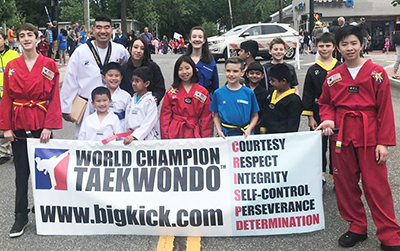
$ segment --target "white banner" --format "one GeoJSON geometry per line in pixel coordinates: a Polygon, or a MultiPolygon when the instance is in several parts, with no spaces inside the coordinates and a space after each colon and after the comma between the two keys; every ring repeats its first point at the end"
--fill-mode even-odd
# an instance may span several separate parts
{"type": "Polygon", "coordinates": [[[246,139],[241,137],[198,139],[148,141],[135,141],[125,147],[122,142],[112,142],[104,146],[99,142],[64,140],[52,140],[46,144],[40,144],[38,139],[28,139],[28,151],[33,187],[37,233],[43,235],[74,235],[119,234],[193,236],[237,236],[285,234],[309,232],[324,229],[325,225],[322,196],[321,149],[321,135],[317,131],[296,133],[250,136],[246,139]]]}
{"type": "Polygon", "coordinates": [[[174,32],[173,37],[175,39],[179,40],[182,36],[180,33],[174,32]]]}

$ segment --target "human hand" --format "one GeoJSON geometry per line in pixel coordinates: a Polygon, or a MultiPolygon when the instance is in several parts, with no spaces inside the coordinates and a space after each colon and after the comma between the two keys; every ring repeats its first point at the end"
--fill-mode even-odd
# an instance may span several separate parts
{"type": "Polygon", "coordinates": [[[377,145],[375,150],[376,156],[376,160],[378,164],[379,165],[383,165],[388,160],[389,156],[389,151],[387,146],[383,145],[377,145]]]}
{"type": "Polygon", "coordinates": [[[312,116],[308,116],[308,124],[311,129],[314,130],[316,129],[318,125],[314,117],[312,116]]]}
{"type": "Polygon", "coordinates": [[[73,119],[70,114],[64,113],[62,115],[63,119],[69,122],[75,123],[77,121],[73,119]]]}
{"type": "Polygon", "coordinates": [[[40,138],[40,143],[45,143],[49,142],[50,138],[52,134],[52,130],[44,128],[41,133],[40,138]]]}
{"type": "Polygon", "coordinates": [[[13,141],[15,140],[15,136],[12,130],[8,130],[4,131],[4,135],[3,133],[5,139],[8,141],[14,142],[13,141]]]}
{"type": "Polygon", "coordinates": [[[247,137],[247,136],[251,135],[252,131],[252,130],[249,129],[251,128],[247,128],[244,132],[244,134],[243,134],[246,139],[247,137]]]}
{"type": "Polygon", "coordinates": [[[225,135],[224,134],[220,129],[219,131],[217,131],[218,136],[224,139],[226,139],[225,135]]]}
{"type": "Polygon", "coordinates": [[[157,104],[158,102],[158,100],[156,96],[153,96],[154,99],[157,104]]]}
{"type": "Polygon", "coordinates": [[[130,135],[126,137],[125,138],[123,143],[125,144],[123,145],[127,145],[131,143],[135,138],[131,135],[130,135]]]}
{"type": "Polygon", "coordinates": [[[332,129],[335,128],[335,124],[334,121],[330,120],[325,120],[314,130],[316,131],[321,130],[323,135],[328,136],[333,135],[334,133],[332,129]]]}

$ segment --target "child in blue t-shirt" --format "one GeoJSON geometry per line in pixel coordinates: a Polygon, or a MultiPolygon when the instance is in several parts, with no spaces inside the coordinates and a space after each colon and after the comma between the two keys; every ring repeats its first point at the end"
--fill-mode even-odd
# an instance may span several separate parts
{"type": "Polygon", "coordinates": [[[210,109],[214,114],[214,122],[218,135],[223,138],[226,136],[234,136],[243,135],[246,137],[251,134],[258,121],[258,113],[259,109],[256,97],[253,91],[249,88],[239,83],[240,79],[244,74],[244,63],[242,59],[236,57],[234,58],[228,58],[225,63],[225,73],[227,80],[227,84],[215,91],[211,104],[210,109]]]}

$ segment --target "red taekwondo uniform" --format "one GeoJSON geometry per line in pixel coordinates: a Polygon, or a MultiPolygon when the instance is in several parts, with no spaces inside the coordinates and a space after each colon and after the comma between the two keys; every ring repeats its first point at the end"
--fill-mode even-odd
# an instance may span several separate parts
{"type": "Polygon", "coordinates": [[[209,109],[210,105],[210,100],[208,91],[203,87],[197,83],[192,86],[188,94],[182,84],[177,88],[172,87],[166,92],[160,114],[160,122],[162,139],[198,138],[212,137],[212,114],[209,109]]]}
{"type": "Polygon", "coordinates": [[[336,149],[333,153],[333,166],[335,187],[339,212],[344,220],[350,222],[350,231],[359,234],[367,234],[367,220],[364,206],[361,200],[362,193],[359,187],[360,175],[366,200],[370,208],[373,220],[377,227],[377,237],[384,245],[391,246],[400,245],[400,229],[396,219],[390,187],[388,181],[386,164],[378,166],[375,156],[376,145],[394,146],[396,144],[394,119],[388,75],[381,66],[375,64],[368,60],[364,64],[354,80],[344,63],[329,73],[323,87],[322,95],[319,100],[321,120],[332,120],[339,129],[339,134],[331,137],[332,149],[336,149]]]}
{"type": "MultiPolygon", "coordinates": [[[[42,129],[62,129],[62,118],[59,93],[59,72],[55,63],[52,59],[39,54],[33,68],[29,71],[22,56],[8,63],[5,70],[4,79],[4,92],[0,108],[0,130],[13,130],[17,137],[26,137],[31,135],[36,138],[40,137],[42,129]]],[[[22,140],[12,141],[12,146],[15,158],[14,159],[16,174],[16,203],[15,214],[27,214],[28,199],[27,196],[28,188],[29,168],[26,145],[26,141],[22,140]]]]}

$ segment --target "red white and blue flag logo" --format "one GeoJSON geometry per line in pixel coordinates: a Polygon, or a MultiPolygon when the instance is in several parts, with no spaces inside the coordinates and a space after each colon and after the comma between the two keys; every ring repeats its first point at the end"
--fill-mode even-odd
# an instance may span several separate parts
{"type": "Polygon", "coordinates": [[[36,189],[53,190],[67,190],[67,175],[70,156],[68,149],[57,149],[39,148],[35,148],[35,165],[36,189]]]}

